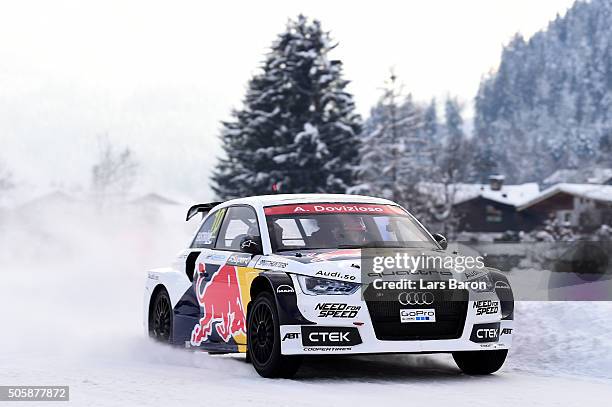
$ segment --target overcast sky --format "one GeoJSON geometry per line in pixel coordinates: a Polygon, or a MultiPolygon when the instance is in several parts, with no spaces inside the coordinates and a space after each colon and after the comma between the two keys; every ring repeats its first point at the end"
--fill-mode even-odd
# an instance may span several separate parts
{"type": "Polygon", "coordinates": [[[51,184],[69,189],[88,188],[90,167],[96,151],[96,137],[106,133],[114,142],[131,146],[142,163],[139,188],[202,199],[210,198],[207,176],[219,153],[217,138],[220,120],[227,119],[231,108],[239,107],[246,85],[277,33],[283,30],[287,19],[301,13],[319,19],[339,44],[333,57],[342,59],[359,111],[365,115],[380,95],[380,87],[392,66],[402,81],[418,100],[440,99],[449,94],[458,96],[465,102],[468,115],[481,77],[497,66],[502,47],[517,31],[528,37],[570,6],[574,0],[495,0],[313,1],[166,1],[15,1],[0,1],[0,159],[13,169],[22,191],[47,189],[51,184]]]}

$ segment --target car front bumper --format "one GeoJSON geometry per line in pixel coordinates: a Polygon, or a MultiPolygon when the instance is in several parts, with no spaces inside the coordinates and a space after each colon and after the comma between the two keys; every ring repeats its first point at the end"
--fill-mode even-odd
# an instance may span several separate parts
{"type": "MultiPolygon", "coordinates": [[[[350,295],[305,295],[296,283],[297,305],[302,315],[313,324],[303,325],[280,325],[281,353],[285,355],[350,354],[396,353],[427,353],[507,349],[511,346],[514,323],[511,315],[503,319],[502,303],[495,292],[478,293],[471,291],[462,304],[456,303],[451,307],[458,307],[462,310],[445,319],[443,312],[448,312],[448,303],[445,310],[437,309],[439,319],[434,322],[400,322],[401,317],[397,309],[409,309],[424,308],[424,306],[417,307],[393,305],[392,313],[397,313],[397,319],[392,315],[386,315],[387,325],[383,330],[377,317],[372,310],[372,303],[364,301],[360,291],[350,295]],[[441,324],[450,324],[455,317],[459,318],[451,328],[452,334],[441,324]]],[[[431,307],[437,307],[434,302],[431,307]]]]}

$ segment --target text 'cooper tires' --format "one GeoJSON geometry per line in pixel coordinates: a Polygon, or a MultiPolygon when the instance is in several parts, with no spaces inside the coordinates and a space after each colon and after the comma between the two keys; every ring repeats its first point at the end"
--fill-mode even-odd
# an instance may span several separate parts
{"type": "Polygon", "coordinates": [[[282,378],[288,378],[293,376],[299,368],[301,361],[301,357],[293,356],[285,356],[281,355],[281,350],[278,314],[273,296],[270,293],[264,292],[258,295],[253,302],[249,311],[247,327],[248,333],[247,346],[252,365],[255,369],[262,377],[271,378],[281,377],[282,378]]]}
{"type": "Polygon", "coordinates": [[[161,288],[156,294],[152,301],[152,305],[149,317],[149,324],[148,328],[150,337],[160,342],[169,343],[171,338],[173,319],[173,312],[169,295],[165,288],[161,288]]]}
{"type": "Polygon", "coordinates": [[[504,348],[504,350],[480,351],[469,351],[453,352],[452,355],[457,365],[465,374],[472,375],[484,375],[493,373],[501,368],[507,356],[508,350],[504,348]]]}

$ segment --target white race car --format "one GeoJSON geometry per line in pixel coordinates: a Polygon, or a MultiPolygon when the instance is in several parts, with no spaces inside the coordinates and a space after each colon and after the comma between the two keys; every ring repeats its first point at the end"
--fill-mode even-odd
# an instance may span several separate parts
{"type": "Polygon", "coordinates": [[[488,268],[475,272],[458,272],[445,267],[433,269],[377,271],[372,269],[372,258],[365,254],[377,250],[411,250],[421,256],[456,258],[458,253],[449,251],[444,236],[430,234],[411,214],[389,200],[354,195],[304,194],[259,196],[192,206],[187,215],[187,220],[202,212],[203,219],[187,248],[180,253],[170,268],[148,270],[144,296],[145,324],[148,335],[160,341],[215,353],[245,352],[258,373],[265,377],[290,377],[296,372],[304,355],[394,353],[451,353],[461,370],[468,374],[487,374],[497,371],[504,363],[512,338],[514,301],[508,281],[502,273],[488,268]],[[407,277],[420,277],[419,286],[406,285],[407,277]]]}

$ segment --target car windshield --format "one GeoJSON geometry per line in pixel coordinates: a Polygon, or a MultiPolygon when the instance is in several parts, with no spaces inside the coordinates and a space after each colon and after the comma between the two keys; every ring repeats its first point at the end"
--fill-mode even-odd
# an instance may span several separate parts
{"type": "Polygon", "coordinates": [[[273,251],[277,252],[295,250],[350,248],[385,247],[393,248],[414,247],[437,248],[437,245],[423,227],[418,224],[413,217],[397,206],[389,205],[335,203],[337,204],[311,204],[271,206],[264,208],[273,251]]]}

